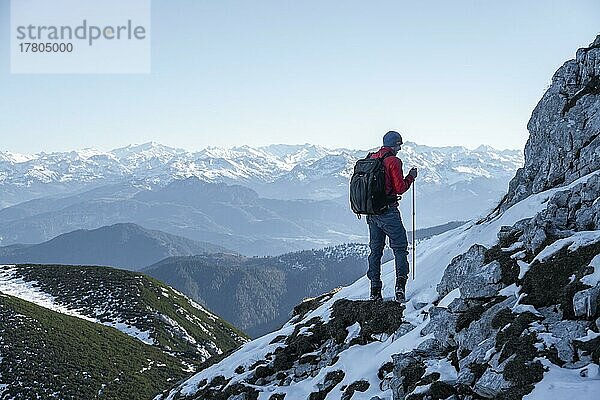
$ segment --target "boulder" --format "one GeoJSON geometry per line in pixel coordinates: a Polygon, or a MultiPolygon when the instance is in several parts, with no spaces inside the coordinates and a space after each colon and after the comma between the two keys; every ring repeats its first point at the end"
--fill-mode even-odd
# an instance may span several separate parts
{"type": "Polygon", "coordinates": [[[511,383],[504,379],[502,373],[497,372],[489,368],[488,368],[481,377],[482,378],[478,379],[474,386],[474,391],[479,395],[486,398],[496,398],[502,391],[511,387],[511,383]]]}
{"type": "Polygon", "coordinates": [[[475,244],[466,252],[454,258],[445,270],[444,274],[436,289],[441,299],[442,298],[453,290],[459,287],[465,278],[479,270],[483,266],[485,257],[486,247],[481,245],[475,244]]]}
{"type": "Polygon", "coordinates": [[[482,267],[475,273],[465,276],[463,282],[459,285],[462,298],[469,299],[490,298],[496,296],[502,286],[501,282],[502,276],[501,266],[499,262],[494,261],[482,267]]]}
{"type": "Polygon", "coordinates": [[[504,309],[510,309],[516,303],[516,299],[514,297],[510,297],[484,311],[482,315],[476,320],[471,323],[467,328],[463,329],[456,334],[456,341],[461,349],[465,349],[472,351],[477,347],[485,340],[492,336],[493,332],[498,331],[492,327],[492,320],[497,313],[504,309]]]}

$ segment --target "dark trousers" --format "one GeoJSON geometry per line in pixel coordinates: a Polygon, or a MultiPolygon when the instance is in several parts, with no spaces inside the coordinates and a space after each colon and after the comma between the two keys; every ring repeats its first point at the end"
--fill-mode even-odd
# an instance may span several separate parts
{"type": "Polygon", "coordinates": [[[385,238],[389,236],[390,246],[394,253],[395,259],[396,281],[397,284],[406,282],[409,271],[408,258],[408,243],[406,231],[402,222],[400,213],[397,207],[389,207],[383,214],[367,216],[367,221],[369,228],[370,239],[369,244],[371,252],[368,258],[369,267],[367,272],[367,276],[371,282],[371,289],[381,289],[382,285],[381,276],[381,260],[385,244],[385,238]]]}

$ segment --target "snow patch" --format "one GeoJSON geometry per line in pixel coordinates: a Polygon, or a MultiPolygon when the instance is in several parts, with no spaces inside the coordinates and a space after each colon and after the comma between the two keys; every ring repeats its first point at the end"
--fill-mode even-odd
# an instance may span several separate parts
{"type": "Polygon", "coordinates": [[[500,290],[499,293],[502,296],[510,297],[513,296],[517,297],[520,289],[515,283],[512,284],[500,290]]]}
{"type": "Polygon", "coordinates": [[[585,336],[575,339],[582,342],[584,342],[590,341],[598,337],[600,337],[600,333],[597,333],[593,331],[588,329],[586,336],[585,336]]]}
{"type": "Polygon", "coordinates": [[[531,264],[525,262],[521,260],[517,260],[517,264],[518,264],[520,270],[519,271],[518,279],[521,280],[524,278],[525,274],[529,271],[531,264]]]}
{"type": "Polygon", "coordinates": [[[356,321],[356,323],[349,327],[347,327],[348,334],[345,340],[346,343],[350,342],[350,341],[359,336],[361,329],[360,323],[356,321]]]}
{"type": "Polygon", "coordinates": [[[545,359],[541,359],[542,364],[550,370],[544,374],[542,381],[538,383],[530,394],[523,397],[524,400],[571,400],[575,399],[580,400],[597,400],[600,392],[600,379],[599,366],[592,363],[585,367],[577,369],[567,369],[561,368],[551,363],[545,359]]]}
{"type": "Polygon", "coordinates": [[[447,308],[452,301],[456,299],[461,297],[460,289],[456,288],[450,292],[439,302],[438,307],[447,308]]]}
{"type": "Polygon", "coordinates": [[[582,283],[592,286],[592,287],[597,285],[600,281],[600,254],[599,254],[594,257],[590,263],[590,266],[594,268],[594,272],[591,274],[584,276],[581,280],[582,283]]]}
{"type": "Polygon", "coordinates": [[[511,252],[522,248],[524,244],[520,241],[517,241],[510,246],[506,248],[501,248],[502,251],[507,252],[511,252]]]}
{"type": "Polygon", "coordinates": [[[512,308],[512,312],[517,314],[521,313],[530,312],[538,316],[541,316],[541,313],[531,305],[517,304],[516,303],[512,308]]]}
{"type": "MultiPolygon", "coordinates": [[[[120,331],[149,345],[155,345],[155,340],[150,337],[150,332],[141,330],[131,325],[121,321],[111,321],[101,323],[106,326],[112,327],[120,331]]],[[[97,319],[92,322],[100,323],[97,319]]]]}
{"type": "Polygon", "coordinates": [[[511,255],[511,259],[521,259],[525,257],[526,256],[526,252],[527,251],[523,250],[521,251],[520,251],[511,255]]]}
{"type": "Polygon", "coordinates": [[[0,292],[27,301],[56,312],[93,322],[97,322],[97,320],[84,315],[77,310],[68,308],[60,304],[58,304],[53,296],[44,292],[39,289],[37,282],[33,281],[27,282],[21,277],[17,277],[15,265],[2,265],[0,268],[0,292]]]}
{"type": "Polygon", "coordinates": [[[458,377],[457,372],[453,365],[446,359],[442,359],[438,360],[426,360],[426,370],[425,375],[427,375],[436,372],[440,374],[439,380],[445,382],[453,383],[457,381],[458,377]]]}
{"type": "Polygon", "coordinates": [[[600,241],[600,231],[581,231],[575,233],[570,237],[557,240],[545,248],[535,257],[533,261],[544,262],[560,250],[567,246],[569,251],[576,251],[578,248],[594,244],[600,241]]]}

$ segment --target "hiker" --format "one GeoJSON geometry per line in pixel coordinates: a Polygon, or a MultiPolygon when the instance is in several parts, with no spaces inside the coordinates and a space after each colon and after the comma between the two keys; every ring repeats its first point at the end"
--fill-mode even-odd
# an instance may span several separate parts
{"type": "Polygon", "coordinates": [[[366,275],[370,281],[370,300],[382,300],[381,261],[385,244],[385,237],[389,238],[390,246],[394,253],[396,276],[395,299],[399,302],[405,302],[405,289],[409,271],[408,258],[408,243],[407,236],[398,207],[399,196],[409,190],[417,175],[417,168],[412,168],[407,176],[403,177],[402,162],[396,156],[403,142],[400,134],[395,131],[389,131],[383,137],[383,147],[377,152],[371,155],[370,158],[383,158],[383,164],[385,172],[385,189],[388,196],[387,205],[377,214],[367,215],[366,219],[369,227],[369,246],[371,251],[368,260],[369,267],[366,275]]]}

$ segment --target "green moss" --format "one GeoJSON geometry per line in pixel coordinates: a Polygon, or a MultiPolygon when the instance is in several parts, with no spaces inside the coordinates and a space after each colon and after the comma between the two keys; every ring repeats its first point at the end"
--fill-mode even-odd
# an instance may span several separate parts
{"type": "Polygon", "coordinates": [[[440,374],[436,372],[432,373],[431,373],[422,377],[419,383],[420,387],[421,386],[433,383],[433,382],[438,380],[440,378],[440,374]]]}
{"type": "Polygon", "coordinates": [[[524,387],[538,382],[542,380],[544,372],[544,368],[540,361],[527,362],[525,359],[527,357],[519,355],[508,362],[505,367],[503,372],[503,376],[507,381],[511,381],[518,386],[524,387]]]}
{"type": "Polygon", "coordinates": [[[456,389],[452,386],[444,382],[438,381],[433,382],[430,388],[430,394],[433,399],[439,400],[446,399],[455,394],[456,394],[456,389]]]}
{"type": "Polygon", "coordinates": [[[383,380],[386,375],[393,370],[394,366],[394,363],[392,362],[387,362],[381,366],[378,371],[378,373],[377,375],[380,380],[383,380]]]}
{"type": "Polygon", "coordinates": [[[593,360],[595,364],[600,364],[600,336],[593,339],[585,342],[577,341],[578,340],[573,341],[575,348],[583,351],[591,355],[593,360]]]}
{"type": "Polygon", "coordinates": [[[225,387],[223,383],[218,383],[213,386],[212,381],[210,386],[195,393],[192,399],[197,400],[228,400],[234,396],[244,395],[246,400],[258,400],[259,392],[253,388],[240,383],[235,383],[225,387]]]}
{"type": "Polygon", "coordinates": [[[257,379],[265,378],[271,375],[273,375],[275,371],[269,366],[260,366],[255,370],[254,377],[257,379]]]}
{"type": "Polygon", "coordinates": [[[402,369],[401,373],[403,390],[407,393],[414,390],[414,389],[421,379],[425,373],[426,369],[424,364],[420,360],[411,357],[411,358],[405,360],[409,363],[402,369]]]}
{"type": "Polygon", "coordinates": [[[311,354],[309,355],[305,355],[301,357],[298,361],[299,364],[309,364],[314,365],[318,363],[319,357],[315,355],[311,354]]]}
{"type": "Polygon", "coordinates": [[[487,264],[493,261],[497,261],[501,267],[501,283],[507,286],[517,281],[520,269],[515,260],[511,258],[511,254],[502,250],[502,248],[508,247],[517,241],[513,236],[512,238],[492,247],[485,252],[484,263],[487,264]]]}
{"type": "Polygon", "coordinates": [[[315,317],[303,324],[296,325],[294,332],[286,339],[286,346],[276,349],[274,353],[273,368],[276,372],[286,370],[292,367],[294,363],[303,355],[314,351],[321,347],[329,337],[327,329],[319,317],[315,317]],[[301,328],[309,328],[310,335],[300,333],[301,328]]]}
{"type": "Polygon", "coordinates": [[[459,366],[459,362],[458,353],[457,349],[454,349],[454,350],[450,352],[449,357],[448,355],[451,364],[457,371],[460,369],[459,366]]]}
{"type": "Polygon", "coordinates": [[[325,302],[333,297],[333,295],[340,289],[336,289],[328,293],[312,298],[304,300],[293,308],[292,316],[296,318],[293,318],[296,322],[302,319],[309,313],[317,309],[321,305],[325,302]]]}
{"type": "Polygon", "coordinates": [[[241,374],[245,372],[245,367],[241,365],[237,367],[236,368],[234,372],[237,374],[241,374]]]}
{"type": "Polygon", "coordinates": [[[485,363],[480,364],[478,363],[472,363],[468,365],[469,370],[474,374],[475,378],[475,380],[477,380],[482,377],[484,373],[487,369],[489,364],[485,363]]]}
{"type": "Polygon", "coordinates": [[[404,309],[400,303],[392,301],[381,302],[363,301],[355,301],[344,299],[336,301],[333,306],[332,314],[332,318],[328,326],[331,336],[335,339],[337,343],[342,343],[348,334],[346,328],[358,322],[361,326],[361,330],[357,340],[353,343],[365,344],[373,341],[372,335],[380,334],[384,333],[390,335],[398,329],[402,322],[402,317],[404,309]]]}
{"type": "Polygon", "coordinates": [[[491,325],[494,329],[500,329],[509,324],[513,322],[516,317],[516,315],[512,313],[512,311],[508,309],[502,309],[492,318],[491,325]]]}
{"type": "Polygon", "coordinates": [[[534,385],[528,385],[524,386],[515,386],[502,391],[499,395],[495,397],[495,400],[509,400],[522,399],[526,395],[532,392],[534,388],[534,385]]]}
{"type": "Polygon", "coordinates": [[[270,343],[271,344],[279,343],[284,342],[287,337],[286,335],[279,335],[273,339],[270,343]]]}
{"type": "Polygon", "coordinates": [[[524,356],[529,359],[533,359],[537,353],[537,351],[534,346],[537,340],[535,334],[531,334],[521,335],[525,330],[533,321],[542,319],[530,312],[526,312],[517,315],[511,324],[499,331],[496,337],[496,351],[501,351],[500,362],[517,353],[524,356]]]}
{"type": "Polygon", "coordinates": [[[535,307],[545,307],[560,304],[566,319],[575,319],[572,307],[573,296],[576,292],[588,288],[579,281],[589,270],[590,261],[600,252],[600,242],[593,245],[582,247],[572,253],[565,247],[543,263],[535,261],[524,278],[522,284],[523,292],[527,294],[522,301],[523,304],[529,304],[535,307]],[[574,275],[576,279],[572,283],[570,277],[574,275]]]}

